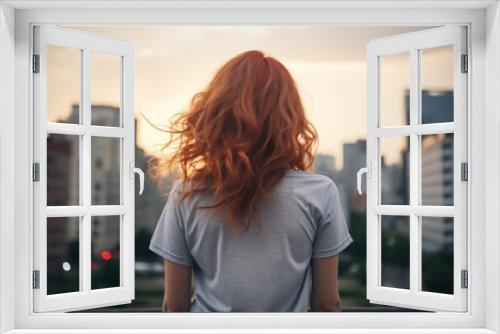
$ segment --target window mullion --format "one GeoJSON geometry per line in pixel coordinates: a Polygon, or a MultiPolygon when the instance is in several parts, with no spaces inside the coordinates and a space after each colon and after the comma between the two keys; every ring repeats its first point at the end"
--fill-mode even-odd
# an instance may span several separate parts
{"type": "MultiPolygon", "coordinates": [[[[80,244],[81,254],[81,268],[80,268],[83,290],[86,292],[91,290],[91,218],[90,214],[91,196],[91,137],[90,132],[86,132],[83,136],[82,151],[82,159],[80,159],[82,166],[82,174],[83,202],[83,206],[89,210],[84,213],[82,220],[82,228],[80,244]]],[[[82,123],[87,130],[91,123],[90,88],[90,53],[89,49],[83,49],[82,60],[82,119],[82,123]]]]}
{"type": "MultiPolygon", "coordinates": [[[[79,228],[78,226],[79,234],[79,272],[79,291],[83,291],[85,288],[85,280],[83,277],[83,269],[85,266],[84,259],[82,255],[85,254],[85,250],[83,244],[84,239],[82,235],[84,230],[84,218],[81,216],[79,216],[79,228]]],[[[84,143],[83,136],[79,135],[79,179],[79,202],[80,208],[84,208],[85,199],[84,201],[85,194],[83,185],[84,183],[83,167],[84,165],[82,157],[84,157],[84,148],[83,150],[84,143]]],[[[83,101],[84,91],[83,84],[84,70],[83,66],[84,62],[84,58],[83,49],[80,52],[80,87],[79,110],[79,117],[78,128],[73,129],[76,130],[80,128],[83,123],[83,101]]],[[[54,124],[57,130],[62,130],[57,128],[60,124],[56,123],[54,124]]],[[[52,124],[47,124],[49,130],[52,124]]]]}
{"type": "MultiPolygon", "coordinates": [[[[409,113],[411,133],[409,139],[410,154],[409,161],[410,188],[409,192],[410,202],[410,207],[415,208],[419,203],[420,194],[419,187],[420,172],[419,165],[419,139],[416,130],[419,120],[420,95],[419,92],[419,53],[418,49],[410,49],[411,76],[410,91],[410,109],[409,113]]],[[[420,279],[420,247],[419,218],[415,212],[411,212],[410,217],[410,290],[414,292],[419,291],[420,279]]]]}

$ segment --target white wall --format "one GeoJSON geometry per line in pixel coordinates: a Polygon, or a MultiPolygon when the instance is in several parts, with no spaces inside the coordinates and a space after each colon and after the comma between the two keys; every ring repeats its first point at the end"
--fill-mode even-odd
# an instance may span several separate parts
{"type": "MultiPolygon", "coordinates": [[[[495,169],[500,165],[500,135],[499,131],[500,125],[500,68],[499,64],[500,52],[500,5],[496,4],[489,7],[487,12],[486,29],[486,39],[485,43],[486,53],[485,63],[486,73],[486,107],[489,112],[486,113],[486,150],[485,155],[487,160],[485,173],[488,177],[486,185],[485,221],[490,222],[486,236],[485,250],[487,254],[498,254],[500,239],[500,204],[498,201],[500,194],[500,180],[499,171],[495,169]]],[[[500,287],[498,283],[493,281],[487,282],[499,276],[499,266],[486,265],[485,271],[486,286],[494,287],[485,293],[486,299],[486,327],[496,332],[500,332],[500,287]]]]}
{"type": "Polygon", "coordinates": [[[0,271],[1,275],[0,286],[0,327],[0,333],[10,329],[14,328],[14,291],[13,287],[14,281],[13,259],[14,255],[14,232],[12,228],[8,229],[6,224],[11,224],[14,220],[14,198],[13,194],[15,177],[14,170],[15,157],[14,152],[14,106],[13,102],[14,92],[14,22],[15,18],[13,9],[0,1],[0,127],[0,203],[4,206],[0,206],[0,243],[6,246],[1,250],[8,250],[0,253],[0,271]]]}

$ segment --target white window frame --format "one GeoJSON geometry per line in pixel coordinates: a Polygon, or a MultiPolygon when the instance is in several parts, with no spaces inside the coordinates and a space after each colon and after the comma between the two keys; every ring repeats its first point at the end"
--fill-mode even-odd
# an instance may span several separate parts
{"type": "Polygon", "coordinates": [[[467,310],[467,289],[462,286],[462,270],[467,270],[467,181],[461,179],[461,163],[467,163],[467,85],[469,72],[463,72],[462,56],[467,54],[467,29],[463,26],[445,26],[372,40],[367,47],[368,84],[367,159],[369,171],[367,181],[367,297],[371,302],[395,306],[410,307],[430,311],[456,311],[463,312],[467,310]],[[420,51],[441,46],[453,46],[453,121],[445,123],[421,124],[422,114],[420,72],[421,68],[420,51]],[[453,294],[444,294],[422,291],[421,275],[422,233],[421,217],[453,217],[453,294]],[[453,155],[454,205],[448,206],[421,205],[421,184],[422,178],[421,152],[421,134],[453,133],[453,155]],[[410,93],[409,124],[394,126],[381,126],[380,94],[381,75],[379,58],[389,55],[404,54],[409,56],[410,93]],[[382,265],[381,242],[383,216],[403,216],[409,219],[409,289],[404,289],[381,286],[382,265]],[[405,205],[389,205],[382,203],[382,193],[381,156],[380,139],[389,137],[409,138],[409,203],[405,205]]]}
{"type": "Polygon", "coordinates": [[[500,11],[496,1],[347,1],[232,1],[142,1],[75,1],[71,3],[45,0],[31,1],[11,0],[0,2],[0,101],[3,118],[0,124],[0,185],[0,333],[45,333],[49,332],[80,333],[115,333],[127,328],[127,333],[179,333],[181,328],[191,328],[191,333],[239,333],[347,333],[500,333],[500,244],[500,208],[500,151],[500,114],[500,83],[500,11]],[[32,156],[32,116],[30,59],[31,51],[31,26],[36,24],[228,24],[271,25],[312,24],[345,25],[416,25],[467,24],[470,28],[471,89],[468,93],[469,99],[468,132],[471,136],[468,145],[470,151],[469,215],[468,248],[470,267],[468,309],[467,313],[423,313],[254,314],[33,314],[31,282],[32,223],[33,219],[31,170],[32,156]]]}
{"type": "Polygon", "coordinates": [[[46,26],[35,26],[33,39],[34,51],[39,57],[39,72],[33,75],[33,133],[34,139],[33,143],[34,161],[39,167],[39,181],[33,184],[33,221],[34,237],[33,268],[39,272],[38,282],[39,288],[33,290],[34,294],[33,306],[36,312],[79,310],[94,308],[98,305],[105,306],[129,303],[135,296],[134,247],[133,236],[135,232],[134,223],[134,159],[135,161],[133,90],[133,44],[126,41],[58,27],[46,26]],[[80,50],[80,88],[79,124],[72,124],[52,122],[47,121],[47,71],[48,45],[53,45],[80,50]],[[47,217],[75,217],[79,219],[79,291],[47,295],[47,217]],[[79,136],[79,167],[79,204],[70,206],[47,206],[47,134],[59,134],[79,136]],[[91,289],[91,220],[93,216],[107,216],[111,215],[119,217],[119,234],[120,255],[119,286],[102,289],[91,289]],[[119,126],[97,126],[91,124],[91,55],[95,52],[101,54],[114,55],[120,62],[120,85],[119,126]],[[91,172],[91,138],[112,138],[119,141],[120,186],[120,203],[115,205],[92,205],[91,172]]]}

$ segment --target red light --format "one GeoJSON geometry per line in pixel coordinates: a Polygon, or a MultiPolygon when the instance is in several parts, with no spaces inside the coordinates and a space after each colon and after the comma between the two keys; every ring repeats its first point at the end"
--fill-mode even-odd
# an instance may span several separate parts
{"type": "Polygon", "coordinates": [[[106,261],[110,260],[112,258],[112,254],[111,252],[107,250],[103,250],[100,255],[101,255],[102,259],[106,261]]]}

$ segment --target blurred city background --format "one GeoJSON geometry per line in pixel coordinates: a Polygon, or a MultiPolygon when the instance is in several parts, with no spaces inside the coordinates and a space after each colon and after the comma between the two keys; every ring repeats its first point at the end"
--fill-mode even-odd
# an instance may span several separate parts
{"type": "MultiPolygon", "coordinates": [[[[178,28],[149,28],[145,32],[138,28],[81,28],[80,29],[133,40],[136,45],[136,136],[135,165],[146,172],[148,161],[159,157],[159,147],[167,138],[145,122],[142,115],[159,125],[165,125],[174,113],[184,110],[191,96],[206,84],[208,75],[194,85],[175,76],[165,77],[153,72],[151,67],[165,65],[165,71],[177,66],[191,66],[202,53],[208,58],[211,51],[214,64],[207,65],[211,72],[237,52],[228,46],[225,57],[211,49],[211,42],[239,37],[240,50],[270,48],[288,66],[298,82],[309,117],[318,130],[320,139],[314,171],[334,179],[340,191],[343,208],[354,242],[340,257],[340,292],[344,311],[401,310],[372,304],[366,299],[366,197],[356,192],[356,172],[366,165],[366,72],[364,54],[367,41],[373,38],[414,30],[414,28],[386,28],[382,29],[318,27],[290,28],[266,27],[256,33],[250,28],[186,28],[185,34],[199,33],[206,37],[200,53],[199,46],[188,48],[185,39],[164,40],[171,49],[179,42],[187,51],[179,65],[170,58],[180,61],[181,56],[155,50],[159,37],[171,36],[178,28]],[[347,43],[353,49],[339,59],[335,49],[325,49],[325,38],[349,40],[349,31],[354,37],[347,43]],[[289,41],[291,32],[311,49],[309,53],[279,43],[273,47],[271,42],[281,40],[289,41]],[[302,63],[286,55],[301,52],[302,63]],[[318,58],[309,54],[325,54],[318,58]],[[318,37],[307,40],[307,35],[318,37]]],[[[167,174],[161,184],[154,184],[146,173],[144,194],[135,196],[135,250],[136,296],[131,304],[105,308],[95,311],[160,312],[163,294],[163,260],[148,250],[151,236],[166,200],[166,195],[177,175],[167,174]]],[[[79,291],[79,218],[49,218],[47,224],[47,278],[49,294],[79,291]]],[[[422,217],[422,290],[453,294],[453,219],[422,217]]],[[[47,139],[47,205],[79,205],[79,174],[80,140],[77,136],[50,134],[47,139]]],[[[79,123],[79,53],[53,46],[49,48],[49,80],[48,84],[49,122],[79,123]]],[[[427,205],[453,205],[453,134],[421,136],[422,183],[422,202],[427,205]]],[[[120,216],[103,216],[91,218],[92,289],[120,286],[120,216]]],[[[91,143],[91,189],[92,205],[120,204],[120,139],[93,137],[91,143]]],[[[382,221],[382,285],[409,289],[409,217],[383,216],[382,221]]],[[[91,125],[120,126],[119,60],[100,55],[93,58],[91,125]]],[[[381,139],[381,191],[383,204],[409,204],[408,137],[391,137],[381,139]]],[[[453,122],[453,88],[444,79],[444,84],[432,83],[422,91],[423,123],[453,122]]],[[[403,79],[388,87],[396,91],[390,118],[396,123],[409,124],[409,87],[403,79]]],[[[404,62],[396,60],[391,68],[396,77],[406,70],[404,62]]],[[[449,58],[449,50],[441,50],[433,69],[449,58]]]]}

